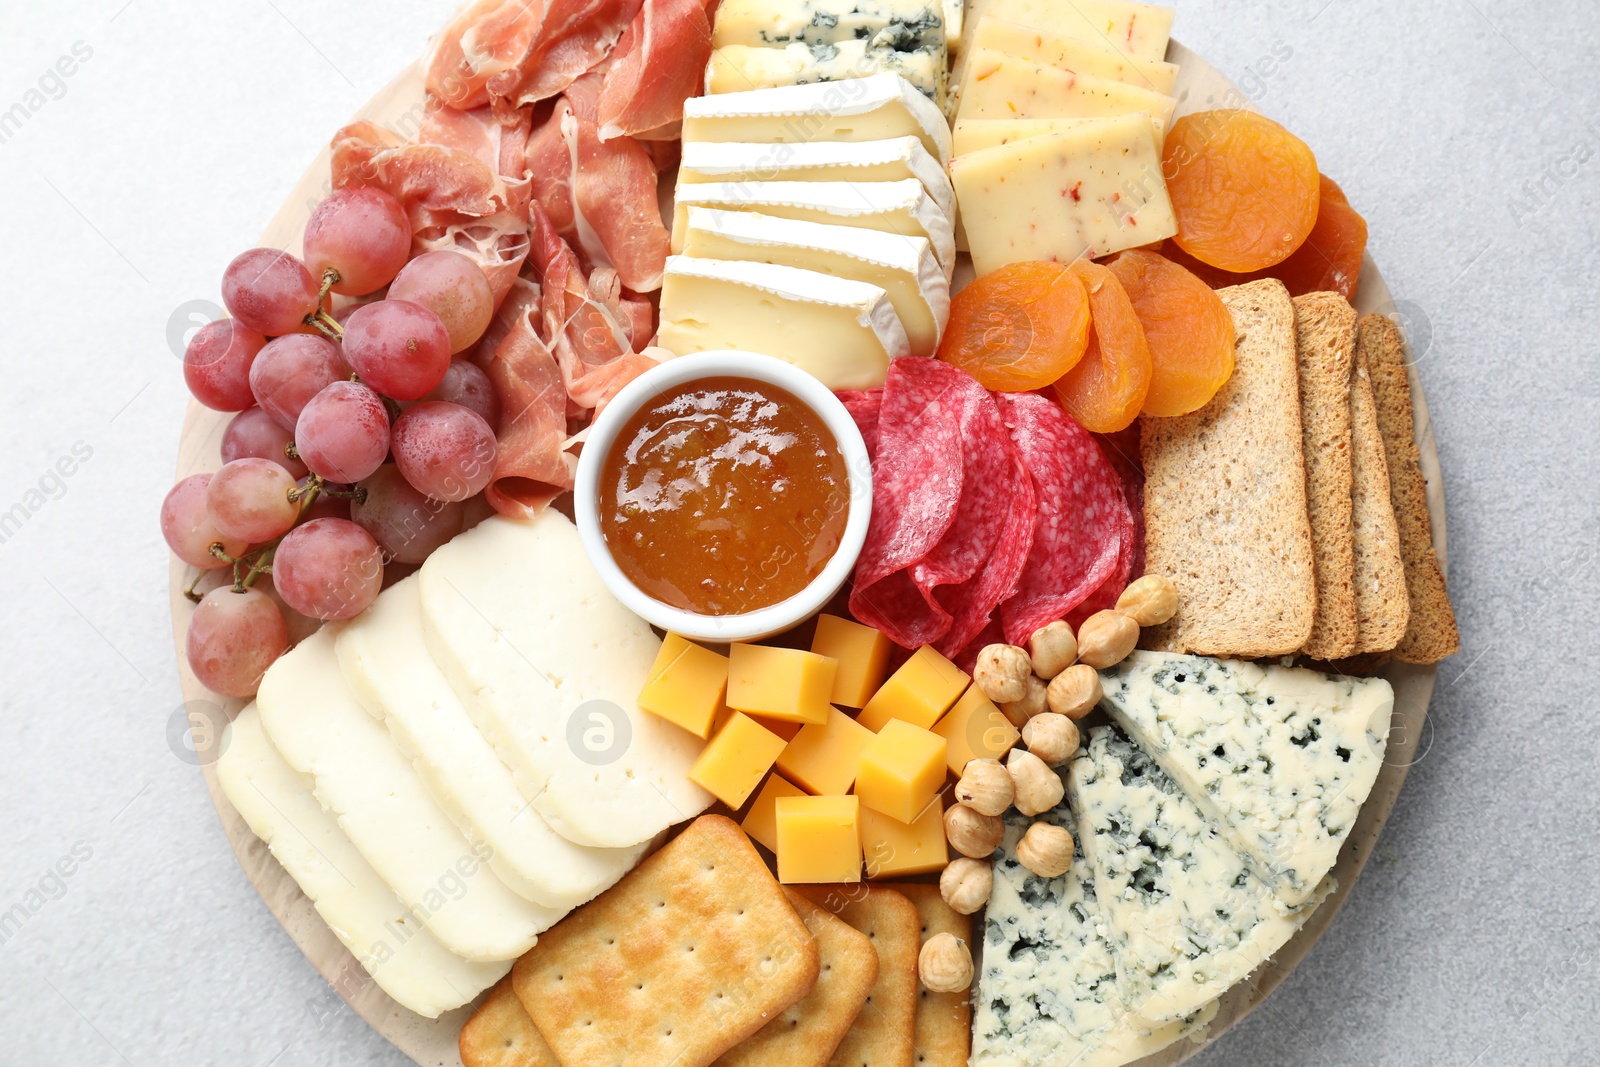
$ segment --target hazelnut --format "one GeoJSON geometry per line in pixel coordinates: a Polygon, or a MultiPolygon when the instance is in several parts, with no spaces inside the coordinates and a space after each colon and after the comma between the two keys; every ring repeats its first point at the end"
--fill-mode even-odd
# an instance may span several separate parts
{"type": "Polygon", "coordinates": [[[1131,616],[1113,610],[1098,612],[1087,619],[1080,628],[1078,636],[1080,662],[1096,669],[1106,669],[1120,663],[1136,647],[1140,634],[1140,626],[1131,616]]]}
{"type": "Polygon", "coordinates": [[[1177,590],[1172,580],[1164,576],[1147,574],[1126,587],[1116,603],[1116,610],[1130,616],[1140,627],[1148,627],[1167,622],[1175,615],[1178,607],[1177,590]]]}
{"type": "Polygon", "coordinates": [[[1043,878],[1054,878],[1065,874],[1071,867],[1074,851],[1074,842],[1070,832],[1061,827],[1043,822],[1034,822],[1019,841],[1016,850],[1016,855],[1019,862],[1033,873],[1043,878]]]}
{"type": "Polygon", "coordinates": [[[1006,768],[1013,782],[1015,807],[1024,815],[1033,816],[1048,810],[1060,803],[1064,794],[1064,786],[1059,775],[1037,755],[1014,748],[1008,757],[1006,768]]]}
{"type": "Polygon", "coordinates": [[[1077,641],[1069,625],[1064,621],[1057,620],[1036,631],[1028,641],[1033,670],[1039,677],[1048,681],[1056,676],[1076,661],[1078,654],[1077,641]]]}
{"type": "Polygon", "coordinates": [[[947,932],[941,932],[928,939],[921,948],[918,964],[922,984],[931,992],[954,993],[970,988],[974,974],[973,962],[970,951],[964,941],[947,932]]]}
{"type": "Polygon", "coordinates": [[[995,759],[975,758],[967,762],[955,790],[955,799],[984,815],[997,816],[1002,814],[1011,806],[1014,789],[1012,779],[1005,766],[995,759]]]}
{"type": "Polygon", "coordinates": [[[995,644],[984,647],[979,653],[973,675],[974,682],[987,698],[996,703],[1006,703],[1022,699],[1027,693],[1027,679],[1032,673],[1032,664],[1025,650],[1012,645],[995,644]]]}
{"type": "Polygon", "coordinates": [[[992,891],[993,879],[991,864],[981,860],[959,857],[947,865],[940,877],[940,892],[946,903],[958,914],[969,915],[975,913],[985,905],[992,891]]]}
{"type": "Polygon", "coordinates": [[[1004,837],[1004,824],[998,816],[985,815],[964,804],[958,803],[946,810],[943,817],[946,836],[951,846],[962,855],[975,859],[982,859],[992,854],[1000,845],[1004,837]]]}
{"type": "Polygon", "coordinates": [[[1029,752],[1051,767],[1064,763],[1076,753],[1081,744],[1080,733],[1075,723],[1067,717],[1048,712],[1031,720],[1022,728],[1022,736],[1029,752]]]}
{"type": "Polygon", "coordinates": [[[1101,679],[1094,667],[1081,663],[1068,668],[1053,679],[1047,688],[1047,702],[1050,711],[1074,720],[1083,718],[1098,704],[1103,694],[1101,679]]]}
{"type": "Polygon", "coordinates": [[[1019,729],[1032,717],[1045,711],[1048,706],[1047,694],[1048,688],[1045,682],[1038,677],[1030,673],[1026,681],[1027,691],[1021,699],[1002,704],[1001,709],[1011,723],[1019,729]]]}

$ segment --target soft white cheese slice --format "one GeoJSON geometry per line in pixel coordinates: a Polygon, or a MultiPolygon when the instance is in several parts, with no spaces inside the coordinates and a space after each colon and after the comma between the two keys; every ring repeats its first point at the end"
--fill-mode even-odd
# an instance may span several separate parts
{"type": "Polygon", "coordinates": [[[470,840],[489,853],[488,864],[507,886],[535,903],[564,911],[582,904],[613,884],[637,863],[645,845],[614,849],[591,848],[574,844],[553,831],[516,785],[511,773],[479,731],[429,653],[424,637],[419,582],[413,574],[382,593],[366,612],[346,625],[336,640],[336,652],[347,683],[365,709],[385,725],[438,804],[470,840]]]}
{"type": "Polygon", "coordinates": [[[971,36],[971,45],[974,49],[986,48],[1037,61],[1050,67],[1111,79],[1169,95],[1173,92],[1179,70],[1178,66],[1157,58],[1145,58],[1114,49],[1103,41],[1092,41],[1017,24],[986,15],[978,21],[971,36]]]}
{"type": "Polygon", "coordinates": [[[686,777],[704,742],[680,728],[639,710],[636,701],[661,644],[648,625],[615,600],[587,559],[572,522],[548,508],[532,520],[492,517],[438,549],[421,568],[419,582],[426,645],[479,729],[512,772],[520,791],[554,830],[577,845],[625,849],[646,842],[671,825],[693,818],[711,804],[711,797],[686,777]]]}
{"type": "Polygon", "coordinates": [[[954,232],[949,218],[928,195],[921,182],[909,179],[891,182],[800,181],[716,182],[678,186],[672,235],[672,251],[681,253],[687,233],[688,210],[696,206],[728,211],[750,211],[770,216],[874,230],[911,238],[927,238],[947,276],[953,271],[955,254],[954,232]]]}
{"type": "Polygon", "coordinates": [[[469,1002],[509,971],[512,961],[470,962],[448,951],[397,898],[320,805],[307,783],[286,764],[263,731],[255,704],[247,706],[228,727],[216,768],[220,787],[254,832],[312,902],[318,913],[385,994],[410,1011],[431,1019],[469,1002]]]}
{"type": "Polygon", "coordinates": [[[1171,123],[1177,101],[1159,92],[1108,78],[1063,70],[992,49],[974,48],[967,58],[956,121],[974,119],[1090,118],[1111,117],[1147,112],[1156,125],[1160,142],[1171,123]]]}
{"type": "Polygon", "coordinates": [[[719,350],[743,350],[772,356],[807,371],[832,390],[874,388],[883,384],[890,360],[910,354],[909,340],[886,291],[879,286],[788,266],[671,256],[667,260],[657,344],[678,355],[719,350]]]}
{"type": "Polygon", "coordinates": [[[289,766],[311,779],[316,797],[335,818],[344,833],[401,900],[448,949],[470,960],[491,961],[517,957],[565,912],[541,907],[513,893],[487,866],[487,850],[471,845],[435,802],[388,732],[362,708],[346,685],[334,650],[340,624],[326,625],[272,664],[256,695],[262,726],[289,766]]]}
{"type": "Polygon", "coordinates": [[[1125,1006],[1155,1023],[1186,1017],[1247,977],[1293,935],[1334,884],[1329,878],[1307,904],[1292,908],[1276,898],[1272,887],[1252,872],[1248,861],[1150,757],[1108,726],[1092,730],[1089,745],[1071,764],[1067,783],[1083,850],[1093,874],[1096,898],[1107,918],[1125,1006]]]}
{"type": "Polygon", "coordinates": [[[958,156],[950,167],[974,267],[980,275],[1014,262],[1044,260],[1069,262],[1083,256],[1100,256],[1166,239],[1176,233],[1176,221],[1149,126],[1143,114],[1091,122],[1065,130],[958,156]]]}
{"type": "Polygon", "coordinates": [[[697,208],[690,208],[684,254],[693,258],[780,264],[866,283],[885,290],[907,335],[912,356],[933,356],[950,310],[949,282],[926,239],[905,237],[868,230],[773,217],[751,212],[697,208]]]}
{"type": "Polygon", "coordinates": [[[898,74],[942,109],[947,91],[947,67],[943,47],[907,51],[861,39],[828,44],[795,43],[772,47],[729,44],[714,50],[706,67],[706,93],[721,94],[773,87],[840,81],[885,72],[898,74]]]}
{"type": "Polygon", "coordinates": [[[1133,57],[1151,60],[1164,60],[1175,14],[1174,8],[1121,0],[1071,0],[1067,4],[1056,0],[971,0],[963,28],[965,48],[970,49],[977,26],[987,17],[1062,36],[1074,38],[1133,57]]]}
{"type": "Polygon", "coordinates": [[[737,45],[781,48],[792,43],[824,45],[860,40],[905,51],[945,46],[946,39],[960,30],[946,31],[940,5],[929,0],[724,0],[716,9],[713,44],[716,48],[737,45]]]}
{"type": "Polygon", "coordinates": [[[1257,874],[1273,882],[1280,898],[1292,906],[1306,902],[1331,869],[1382,767],[1395,696],[1388,681],[1324,675],[1315,671],[1141,650],[1103,675],[1104,706],[1118,724],[1218,823],[1234,845],[1252,860],[1257,874]]]}
{"type": "Polygon", "coordinates": [[[910,135],[920,138],[929,152],[943,164],[950,159],[949,125],[939,108],[907,81],[895,73],[879,73],[863,78],[834,82],[785,86],[687,99],[681,136],[684,141],[758,142],[867,141],[910,135]]]}

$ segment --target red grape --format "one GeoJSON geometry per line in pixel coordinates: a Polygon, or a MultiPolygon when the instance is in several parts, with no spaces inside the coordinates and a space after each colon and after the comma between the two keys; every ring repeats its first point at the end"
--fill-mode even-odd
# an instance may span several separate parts
{"type": "Polygon", "coordinates": [[[474,363],[464,359],[453,360],[440,383],[426,398],[460,405],[474,411],[492,427],[498,426],[500,410],[498,395],[487,373],[474,363]]]}
{"type": "Polygon", "coordinates": [[[332,382],[348,379],[351,373],[338,345],[323,336],[298,334],[277,338],[267,343],[250,369],[250,385],[256,401],[283,428],[292,432],[305,405],[315,395],[332,382]]]}
{"type": "Polygon", "coordinates": [[[390,448],[390,428],[388,412],[381,398],[364,383],[337,380],[324,388],[305,405],[296,424],[295,437],[300,457],[311,471],[330,481],[350,483],[366,478],[382,464],[390,448]]]}
{"type": "Polygon", "coordinates": [[[411,486],[393,464],[386,464],[362,483],[367,498],[351,505],[350,517],[370,533],[389,559],[402,563],[420,564],[436,549],[458,534],[464,525],[465,509],[464,504],[430,499],[411,486]]]}
{"type": "Polygon", "coordinates": [[[241,458],[257,458],[269,460],[283,467],[295,480],[304,477],[309,471],[302,462],[287,455],[284,448],[293,442],[292,432],[279,424],[270,414],[260,407],[251,407],[237,414],[225,429],[221,445],[221,456],[225,464],[241,458]]]}
{"type": "Polygon", "coordinates": [[[491,321],[494,310],[493,294],[484,271],[471,259],[457,252],[441,250],[423,254],[408,262],[394,278],[387,295],[388,299],[413,302],[429,309],[439,317],[447,332],[452,353],[461,353],[481,338],[491,321]]]}
{"type": "Polygon", "coordinates": [[[318,308],[319,286],[299,260],[285,252],[271,248],[255,248],[240,254],[226,268],[222,282],[223,299],[230,313],[248,328],[268,336],[290,335],[302,327],[304,318],[318,308]]]}
{"type": "Polygon", "coordinates": [[[351,618],[368,607],[381,589],[383,575],[382,554],[374,538],[364,529],[348,519],[327,518],[310,521],[290,531],[275,550],[272,567],[275,587],[286,604],[297,613],[326,620],[351,618]]]}
{"type": "Polygon", "coordinates": [[[254,695],[266,670],[288,649],[287,624],[276,603],[265,593],[252,587],[239,591],[225,585],[206,594],[191,617],[186,636],[186,657],[198,680],[210,690],[228,697],[244,698],[254,695]]]}
{"type": "Polygon", "coordinates": [[[463,501],[481,492],[492,478],[498,453],[494,431],[481,416],[463,406],[439,401],[429,401],[417,404],[401,415],[393,427],[392,447],[396,464],[408,482],[419,491],[436,500],[463,501]]]}
{"type": "Polygon", "coordinates": [[[438,385],[450,364],[451,354],[448,334],[436,314],[419,304],[387,299],[358,308],[348,319],[343,337],[344,353],[347,362],[364,381],[381,394],[403,401],[420,399],[438,385]]]}
{"type": "Polygon", "coordinates": [[[311,275],[321,283],[325,269],[332,267],[340,276],[331,291],[354,296],[371,293],[390,283],[406,264],[411,244],[411,232],[404,208],[396,197],[380,189],[353,187],[334,191],[316,207],[305,227],[303,244],[306,264],[311,275]]]}
{"type": "Polygon", "coordinates": [[[221,543],[225,552],[232,557],[241,556],[249,547],[249,543],[224,535],[216,526],[207,509],[207,496],[212,474],[204,473],[191,476],[177,483],[164,499],[160,514],[160,523],[163,535],[172,551],[185,563],[204,570],[218,569],[229,564],[210,554],[210,545],[221,543]]]}
{"type": "Polygon", "coordinates": [[[220,411],[240,411],[252,405],[250,378],[253,362],[267,341],[263,335],[228,318],[209,323],[199,329],[186,348],[184,355],[184,379],[191,393],[205,406],[220,411]]]}
{"type": "Polygon", "coordinates": [[[206,496],[207,509],[215,525],[225,534],[252,544],[268,542],[288,531],[299,518],[299,505],[288,498],[295,485],[295,479],[281,466],[267,459],[243,458],[226,464],[211,477],[206,496]]]}

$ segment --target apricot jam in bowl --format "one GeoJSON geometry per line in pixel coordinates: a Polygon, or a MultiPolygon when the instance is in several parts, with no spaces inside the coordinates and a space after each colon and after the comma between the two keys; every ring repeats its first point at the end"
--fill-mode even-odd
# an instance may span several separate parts
{"type": "Polygon", "coordinates": [[[619,392],[592,425],[579,459],[574,500],[575,517],[585,551],[610,590],[625,606],[657,627],[712,643],[753,640],[783,632],[815,614],[838,592],[850,574],[866,537],[872,498],[870,459],[862,435],[843,404],[811,374],[773,357],[741,351],[717,351],[672,358],[643,374],[619,392]]]}

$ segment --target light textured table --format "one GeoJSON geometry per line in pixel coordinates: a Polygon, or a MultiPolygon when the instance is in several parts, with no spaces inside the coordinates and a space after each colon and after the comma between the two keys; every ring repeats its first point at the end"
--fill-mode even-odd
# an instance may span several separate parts
{"type": "MultiPolygon", "coordinates": [[[[233,861],[196,771],[174,754],[167,729],[179,702],[166,617],[166,555],[155,524],[185,401],[176,357],[187,313],[209,317],[221,266],[256,234],[324,137],[418,51],[451,0],[425,0],[355,5],[286,0],[224,5],[102,0],[77,5],[0,5],[1,279],[0,598],[8,625],[0,656],[0,1065],[395,1065],[404,1062],[336,999],[266,912],[233,861]]],[[[1450,502],[1452,588],[1463,626],[1463,653],[1442,668],[1428,737],[1375,858],[1317,951],[1254,1016],[1196,1062],[1222,1065],[1584,1065],[1600,1063],[1600,796],[1592,619],[1600,588],[1600,386],[1596,385],[1600,206],[1600,93],[1593,81],[1600,17],[1588,0],[1298,0],[1181,0],[1176,32],[1305,138],[1372,225],[1373,246],[1421,356],[1450,502]]]]}

